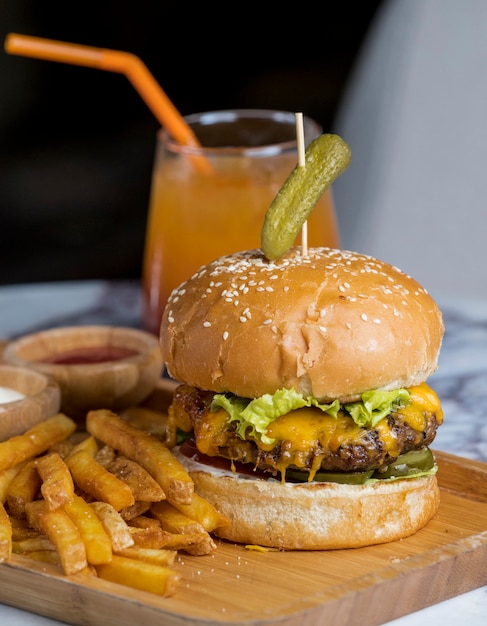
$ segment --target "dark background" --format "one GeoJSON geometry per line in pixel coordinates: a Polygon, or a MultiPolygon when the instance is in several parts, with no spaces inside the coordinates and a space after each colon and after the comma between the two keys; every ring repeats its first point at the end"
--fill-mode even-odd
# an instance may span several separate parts
{"type": "Polygon", "coordinates": [[[349,0],[285,8],[282,3],[204,3],[175,3],[158,0],[84,2],[82,6],[69,2],[1,0],[0,7],[1,40],[0,67],[0,284],[79,279],[140,278],[152,165],[158,122],[124,75],[5,54],[3,44],[8,31],[132,52],[141,58],[182,114],[225,108],[267,108],[300,111],[320,121],[326,133],[332,131],[334,115],[365,33],[381,1],[349,0]]]}

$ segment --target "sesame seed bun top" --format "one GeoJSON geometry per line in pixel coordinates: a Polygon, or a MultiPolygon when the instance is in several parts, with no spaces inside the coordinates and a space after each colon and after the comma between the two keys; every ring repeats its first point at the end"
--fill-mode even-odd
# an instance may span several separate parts
{"type": "Polygon", "coordinates": [[[162,319],[160,341],[163,356],[169,375],[180,382],[206,390],[232,393],[249,399],[287,387],[324,400],[336,399],[353,400],[366,390],[408,387],[423,382],[436,370],[444,329],[441,313],[433,299],[416,281],[396,268],[366,255],[327,248],[313,248],[303,257],[299,248],[295,248],[277,261],[268,261],[260,250],[245,251],[222,257],[202,268],[172,293],[162,319]]]}

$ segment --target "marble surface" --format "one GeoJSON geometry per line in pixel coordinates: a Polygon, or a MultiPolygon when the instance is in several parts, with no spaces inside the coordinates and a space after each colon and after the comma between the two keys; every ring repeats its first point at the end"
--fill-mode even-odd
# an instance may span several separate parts
{"type": "MultiPolygon", "coordinates": [[[[469,300],[435,295],[443,312],[446,330],[437,372],[428,380],[440,397],[445,413],[445,420],[437,435],[434,447],[460,456],[487,462],[487,421],[486,416],[487,396],[487,300],[469,300]]],[[[113,324],[140,328],[140,290],[137,282],[117,282],[87,281],[74,283],[69,282],[10,286],[0,287],[0,340],[7,340],[32,332],[58,326],[89,324],[113,324]]],[[[420,623],[430,626],[447,626],[464,622],[472,626],[484,626],[487,619],[487,585],[388,623],[388,626],[414,626],[420,623]]],[[[6,606],[0,605],[0,622],[6,626],[52,625],[62,623],[6,606]]]]}

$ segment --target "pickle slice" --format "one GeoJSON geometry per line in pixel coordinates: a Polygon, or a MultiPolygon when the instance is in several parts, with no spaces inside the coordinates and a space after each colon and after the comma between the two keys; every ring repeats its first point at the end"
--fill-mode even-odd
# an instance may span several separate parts
{"type": "Polygon", "coordinates": [[[272,260],[279,258],[292,247],[300,230],[310,214],[315,204],[330,185],[348,166],[351,156],[351,151],[349,147],[337,134],[325,134],[319,136],[310,143],[305,152],[305,162],[303,166],[297,165],[284,183],[274,199],[266,213],[261,233],[261,247],[267,259],[272,260]]]}
{"type": "MultiPolygon", "coordinates": [[[[332,482],[346,484],[363,484],[373,475],[374,469],[369,471],[361,472],[342,472],[320,471],[316,472],[315,476],[312,482],[332,482]]],[[[297,470],[289,469],[286,472],[286,479],[293,479],[302,482],[308,482],[309,473],[297,470]]]]}
{"type": "Polygon", "coordinates": [[[376,471],[373,478],[384,479],[398,477],[403,477],[410,476],[433,469],[435,463],[433,455],[429,448],[407,452],[401,455],[393,462],[389,465],[387,470],[383,472],[376,471]]]}
{"type": "MultiPolygon", "coordinates": [[[[387,470],[383,472],[373,470],[361,472],[343,472],[317,471],[312,482],[332,482],[346,484],[364,484],[369,478],[380,479],[407,477],[433,469],[435,463],[433,454],[429,448],[407,452],[401,455],[393,462],[389,465],[387,470]]],[[[308,482],[309,474],[308,472],[293,469],[286,470],[286,479],[302,482],[308,482]]]]}

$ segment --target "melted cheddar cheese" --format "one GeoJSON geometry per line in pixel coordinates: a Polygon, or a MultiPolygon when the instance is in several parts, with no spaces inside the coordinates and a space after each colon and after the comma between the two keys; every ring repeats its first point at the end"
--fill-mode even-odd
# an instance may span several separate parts
{"type": "Polygon", "coordinates": [[[436,420],[439,425],[443,423],[443,412],[440,401],[437,395],[425,382],[419,385],[409,388],[410,398],[410,403],[401,410],[401,414],[405,416],[405,421],[414,429],[420,431],[424,430],[425,426],[425,413],[432,413],[436,414],[436,420]]]}
{"type": "MultiPolygon", "coordinates": [[[[270,452],[279,445],[280,453],[276,468],[284,475],[287,467],[291,466],[308,470],[312,458],[310,481],[319,469],[327,451],[336,452],[342,446],[359,444],[367,447],[370,443],[370,430],[357,425],[348,413],[340,410],[336,418],[316,408],[298,408],[270,422],[265,434],[273,441],[269,445],[259,441],[259,449],[270,452]]],[[[427,426],[427,414],[435,414],[439,425],[443,420],[443,413],[437,394],[425,383],[408,389],[410,396],[410,403],[397,412],[412,429],[422,433],[427,426]]],[[[219,446],[225,446],[228,415],[225,410],[221,409],[216,412],[208,413],[200,422],[195,434],[197,447],[201,453],[208,455],[217,455],[219,446]]],[[[402,452],[394,430],[386,417],[373,427],[381,442],[382,450],[395,458],[402,452]]]]}

